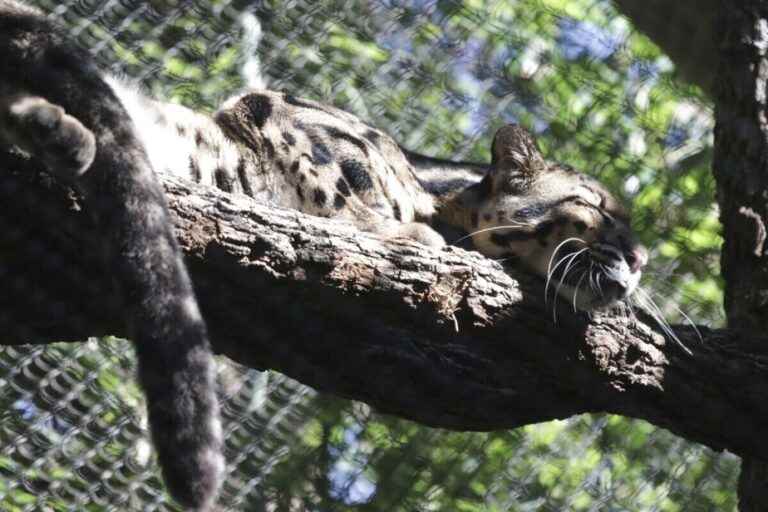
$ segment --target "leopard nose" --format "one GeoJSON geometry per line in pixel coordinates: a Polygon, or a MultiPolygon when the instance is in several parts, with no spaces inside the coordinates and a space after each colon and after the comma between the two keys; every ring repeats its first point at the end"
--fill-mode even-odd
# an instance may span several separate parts
{"type": "Polygon", "coordinates": [[[643,245],[638,245],[633,247],[624,255],[631,272],[634,273],[638,271],[646,265],[648,261],[648,251],[643,245]]]}

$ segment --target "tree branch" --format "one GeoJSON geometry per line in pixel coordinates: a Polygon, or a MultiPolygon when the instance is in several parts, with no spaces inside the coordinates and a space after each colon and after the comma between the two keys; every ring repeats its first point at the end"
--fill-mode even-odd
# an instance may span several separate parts
{"type": "MultiPolygon", "coordinates": [[[[385,241],[343,223],[304,215],[295,211],[261,206],[245,196],[236,196],[166,176],[164,182],[216,351],[246,366],[275,369],[321,390],[367,402],[382,411],[430,425],[459,430],[498,430],[587,412],[611,412],[645,419],[693,440],[768,460],[768,448],[760,441],[768,416],[768,342],[731,331],[702,329],[702,340],[690,329],[676,330],[682,341],[693,350],[693,357],[665,340],[652,327],[620,310],[588,317],[574,314],[567,303],[558,303],[558,323],[553,325],[551,309],[542,304],[542,280],[527,275],[511,277],[495,262],[457,248],[435,251],[407,241],[385,241]]],[[[98,258],[98,240],[76,198],[22,160],[0,154],[0,306],[0,344],[76,341],[91,336],[124,333],[119,304],[98,258]]]]}

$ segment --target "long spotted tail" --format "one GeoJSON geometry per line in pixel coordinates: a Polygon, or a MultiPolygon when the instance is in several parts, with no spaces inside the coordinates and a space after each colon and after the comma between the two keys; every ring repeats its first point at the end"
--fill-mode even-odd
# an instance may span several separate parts
{"type": "Polygon", "coordinates": [[[67,42],[64,36],[38,12],[11,0],[0,0],[0,95],[12,99],[1,104],[0,135],[39,157],[55,175],[70,178],[87,170],[75,183],[85,192],[87,210],[92,213],[102,237],[108,268],[113,274],[121,292],[130,334],[136,345],[140,381],[147,397],[151,431],[166,484],[172,495],[186,507],[201,511],[212,509],[223,475],[222,437],[215,391],[215,362],[211,354],[205,326],[174,234],[163,191],[152,171],[144,149],[125,110],[91,63],[89,56],[67,42]],[[73,150],[71,144],[95,145],[73,150]]]}

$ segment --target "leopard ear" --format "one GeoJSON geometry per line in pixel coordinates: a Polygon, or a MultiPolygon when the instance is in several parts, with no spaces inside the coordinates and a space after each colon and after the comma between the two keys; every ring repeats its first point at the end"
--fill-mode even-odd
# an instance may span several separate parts
{"type": "Polygon", "coordinates": [[[536,176],[547,169],[546,163],[538,148],[534,137],[525,129],[518,125],[510,124],[499,129],[495,134],[491,149],[492,157],[491,165],[488,173],[479,186],[479,190],[486,195],[491,194],[504,193],[517,194],[522,192],[532,183],[536,176]]]}
{"type": "Polygon", "coordinates": [[[499,129],[495,134],[491,149],[492,155],[492,167],[498,170],[507,169],[513,172],[532,177],[547,168],[543,157],[538,149],[535,138],[524,128],[515,124],[510,124],[499,129]]]}

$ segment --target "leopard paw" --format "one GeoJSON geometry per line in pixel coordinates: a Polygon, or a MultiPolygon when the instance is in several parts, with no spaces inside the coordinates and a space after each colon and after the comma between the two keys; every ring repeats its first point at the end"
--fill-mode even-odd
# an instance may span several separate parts
{"type": "Polygon", "coordinates": [[[4,101],[0,110],[0,126],[5,137],[10,142],[26,152],[40,159],[52,173],[63,179],[72,180],[83,174],[92,164],[96,151],[96,142],[93,133],[75,118],[67,114],[62,107],[51,103],[41,97],[26,95],[18,95],[4,101]]]}

